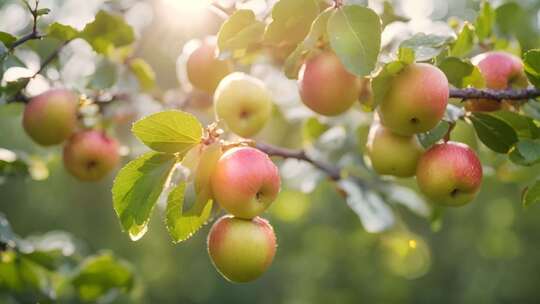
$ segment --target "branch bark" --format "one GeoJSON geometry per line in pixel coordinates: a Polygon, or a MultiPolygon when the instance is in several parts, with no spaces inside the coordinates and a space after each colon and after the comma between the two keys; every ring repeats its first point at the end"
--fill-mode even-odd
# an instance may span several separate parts
{"type": "Polygon", "coordinates": [[[467,88],[463,89],[450,89],[450,97],[464,99],[487,99],[499,101],[504,100],[523,100],[532,99],[540,97],[540,89],[534,88],[518,89],[514,89],[498,90],[486,89],[467,88]]]}

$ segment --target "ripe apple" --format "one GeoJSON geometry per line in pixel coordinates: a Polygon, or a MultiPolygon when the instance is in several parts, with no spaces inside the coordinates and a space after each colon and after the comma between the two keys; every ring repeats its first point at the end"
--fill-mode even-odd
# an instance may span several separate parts
{"type": "Polygon", "coordinates": [[[416,133],[426,132],[436,126],[443,116],[448,102],[449,92],[448,80],[443,72],[433,65],[422,63],[416,63],[408,66],[392,79],[389,90],[381,102],[378,111],[382,124],[393,132],[402,135],[412,135],[416,133]]]}
{"type": "Polygon", "coordinates": [[[360,91],[359,84],[357,77],[347,71],[337,56],[333,53],[328,51],[319,54],[307,60],[300,70],[298,80],[299,91],[304,104],[313,111],[326,116],[335,116],[345,112],[358,100],[360,91]]]}
{"type": "MultiPolygon", "coordinates": [[[[476,56],[471,60],[473,64],[477,66],[485,80],[487,89],[502,90],[509,88],[522,88],[527,87],[528,83],[524,70],[523,64],[520,58],[514,55],[505,52],[497,51],[480,54],[476,56]]],[[[500,110],[508,102],[483,99],[478,100],[468,100],[465,105],[467,111],[482,111],[487,112],[500,110]]]]}
{"type": "Polygon", "coordinates": [[[459,206],[464,205],[472,201],[475,197],[480,187],[482,179],[482,166],[475,152],[466,145],[461,143],[451,142],[436,144],[426,151],[419,161],[416,174],[419,188],[435,204],[447,206],[459,206]]]}
{"type": "Polygon", "coordinates": [[[212,227],[209,233],[207,241],[208,251],[213,264],[222,275],[230,281],[240,283],[252,281],[258,278],[268,269],[272,262],[276,251],[276,238],[272,227],[267,220],[257,217],[248,220],[236,218],[230,215],[226,215],[217,220],[212,227]]]}
{"type": "Polygon", "coordinates": [[[238,147],[227,150],[220,158],[211,177],[211,186],[214,197],[220,206],[236,217],[249,219],[259,215],[269,207],[269,206],[276,198],[280,189],[280,176],[277,168],[266,154],[257,149],[250,147],[238,147]]]}
{"type": "Polygon", "coordinates": [[[65,168],[74,176],[83,181],[95,181],[99,180],[108,174],[119,162],[118,144],[116,140],[107,136],[103,133],[98,131],[91,130],[75,133],[66,144],[63,151],[63,159],[65,168]]]}
{"type": "Polygon", "coordinates": [[[215,110],[219,119],[223,119],[232,132],[243,137],[250,137],[258,133],[264,126],[271,116],[272,111],[273,99],[270,92],[262,81],[258,79],[241,72],[235,72],[225,77],[220,83],[215,93],[214,98],[215,110]]]}
{"type": "Polygon", "coordinates": [[[77,115],[78,97],[71,91],[64,89],[53,89],[32,98],[25,108],[23,115],[23,126],[27,134],[36,142],[41,145],[46,146],[56,145],[61,143],[70,136],[76,126],[77,120],[77,115]]]}
{"type": "Polygon", "coordinates": [[[233,68],[231,62],[227,60],[219,60],[216,56],[216,44],[215,37],[207,37],[198,48],[193,51],[189,56],[186,65],[188,79],[193,86],[198,89],[206,92],[212,94],[215,90],[221,80],[227,75],[232,72],[233,68]]]}
{"type": "Polygon", "coordinates": [[[413,176],[416,172],[416,167],[419,159],[423,152],[423,148],[415,136],[404,136],[393,133],[378,122],[374,122],[371,127],[369,133],[366,148],[366,154],[369,159],[374,170],[381,175],[391,175],[401,177],[408,177],[413,176]]]}

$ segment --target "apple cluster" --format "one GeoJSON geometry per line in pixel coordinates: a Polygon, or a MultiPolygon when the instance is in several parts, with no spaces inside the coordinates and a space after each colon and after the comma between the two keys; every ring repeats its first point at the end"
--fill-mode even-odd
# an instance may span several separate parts
{"type": "Polygon", "coordinates": [[[68,172],[82,181],[96,181],[102,179],[118,164],[120,157],[118,151],[119,146],[116,140],[99,131],[93,130],[79,130],[77,124],[77,119],[79,99],[73,92],[65,89],[52,89],[30,99],[23,113],[23,127],[27,134],[37,143],[43,146],[52,146],[61,144],[66,141],[63,151],[63,163],[68,172]]]}

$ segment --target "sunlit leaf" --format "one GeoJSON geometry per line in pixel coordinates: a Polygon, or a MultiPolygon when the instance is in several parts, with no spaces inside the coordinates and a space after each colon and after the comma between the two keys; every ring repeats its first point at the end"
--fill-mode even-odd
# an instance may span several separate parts
{"type": "Polygon", "coordinates": [[[131,70],[136,77],[139,83],[140,88],[144,91],[151,91],[155,87],[156,77],[155,73],[153,69],[144,59],[140,58],[136,58],[129,62],[129,66],[131,70]]]}
{"type": "Polygon", "coordinates": [[[312,23],[319,13],[319,4],[317,0],[279,0],[274,6],[272,10],[272,21],[267,27],[264,36],[264,40],[269,43],[277,45],[284,43],[293,45],[303,40],[309,31],[312,23]]]}
{"type": "Polygon", "coordinates": [[[465,22],[455,41],[450,48],[449,55],[457,57],[464,57],[470,53],[474,46],[474,27],[467,22],[465,22]]]}
{"type": "Polygon", "coordinates": [[[87,41],[93,47],[96,52],[103,54],[107,54],[111,48],[125,46],[131,44],[134,40],[135,36],[132,27],[128,24],[125,21],[121,16],[113,15],[103,10],[98,12],[95,18],[91,23],[87,24],[81,33],[81,37],[87,41]]]}
{"type": "Polygon", "coordinates": [[[75,38],[79,35],[79,31],[78,31],[74,28],[68,25],[61,24],[57,22],[50,24],[47,30],[47,37],[54,38],[55,38],[62,41],[67,41],[71,40],[75,38]]]}
{"type": "Polygon", "coordinates": [[[448,45],[454,38],[447,36],[431,35],[427,35],[423,33],[419,33],[404,41],[400,44],[400,48],[407,48],[411,49],[414,53],[417,61],[426,61],[431,59],[435,57],[441,53],[448,45]]]}

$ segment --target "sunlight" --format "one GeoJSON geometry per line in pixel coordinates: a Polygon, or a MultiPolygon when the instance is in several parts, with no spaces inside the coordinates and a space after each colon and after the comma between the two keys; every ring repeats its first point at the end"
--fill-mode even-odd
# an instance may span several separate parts
{"type": "Polygon", "coordinates": [[[211,2],[210,0],[162,0],[165,5],[170,6],[179,11],[184,15],[188,15],[199,14],[203,12],[207,8],[211,2]]]}

